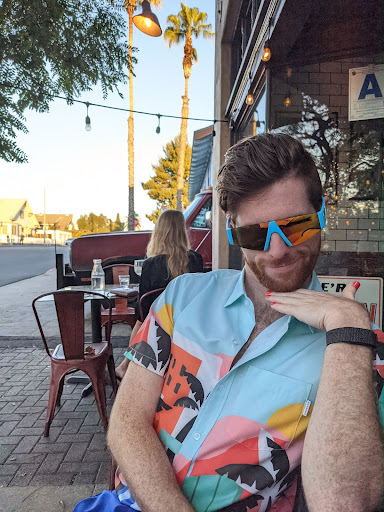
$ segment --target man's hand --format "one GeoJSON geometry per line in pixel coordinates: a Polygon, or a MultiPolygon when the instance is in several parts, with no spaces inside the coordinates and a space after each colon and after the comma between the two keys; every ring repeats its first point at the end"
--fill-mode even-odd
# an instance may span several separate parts
{"type": "Polygon", "coordinates": [[[357,328],[370,329],[371,325],[368,313],[362,305],[355,301],[355,295],[360,283],[355,282],[347,285],[343,291],[342,296],[338,296],[327,293],[301,289],[291,292],[280,293],[267,291],[266,296],[266,300],[271,303],[271,307],[275,310],[282,313],[291,315],[303,322],[316,328],[322,329],[327,331],[332,329],[344,327],[353,327],[357,328]]]}

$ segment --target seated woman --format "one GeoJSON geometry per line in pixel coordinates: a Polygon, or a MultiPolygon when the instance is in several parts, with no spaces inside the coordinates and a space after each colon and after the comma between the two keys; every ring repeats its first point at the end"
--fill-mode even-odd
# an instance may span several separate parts
{"type": "MultiPolygon", "coordinates": [[[[194,251],[190,250],[189,240],[183,215],[180,211],[168,210],[162,213],[157,221],[147,248],[147,258],[143,264],[139,287],[139,299],[147,292],[165,287],[174,278],[185,273],[203,272],[203,263],[201,255],[194,251]]],[[[140,318],[139,306],[136,310],[136,315],[138,319],[131,333],[131,339],[135,336],[147,316],[153,301],[157,298],[158,294],[154,294],[144,300],[142,304],[143,317],[140,318]]],[[[116,369],[116,375],[118,379],[122,379],[130,361],[125,357],[123,361],[116,369]]]]}

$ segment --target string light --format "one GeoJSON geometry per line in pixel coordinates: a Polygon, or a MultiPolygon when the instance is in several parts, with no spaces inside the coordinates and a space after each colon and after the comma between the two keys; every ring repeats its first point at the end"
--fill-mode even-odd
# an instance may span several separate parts
{"type": "Polygon", "coordinates": [[[252,93],[250,92],[249,92],[246,97],[246,104],[248,105],[252,105],[254,102],[254,97],[252,93]]]}
{"type": "Polygon", "coordinates": [[[90,103],[86,102],[87,114],[85,120],[85,129],[86,131],[90,131],[92,130],[90,117],[89,116],[88,114],[89,104],[90,103]]]}
{"type": "Polygon", "coordinates": [[[291,104],[291,95],[290,90],[286,95],[285,99],[284,100],[284,105],[287,109],[291,104]]]}
{"type": "Polygon", "coordinates": [[[263,60],[261,61],[267,62],[270,60],[271,56],[271,51],[269,47],[269,41],[268,39],[265,43],[261,59],[263,60]]]}
{"type": "Polygon", "coordinates": [[[268,25],[268,37],[265,42],[261,58],[263,60],[261,61],[267,62],[269,61],[271,57],[270,42],[270,30],[271,20],[270,18],[268,25]]]}
{"type": "Polygon", "coordinates": [[[161,115],[159,114],[157,114],[158,118],[158,126],[156,128],[156,133],[159,134],[160,134],[160,121],[161,115]]]}
{"type": "Polygon", "coordinates": [[[251,87],[252,87],[252,76],[250,71],[249,74],[249,84],[248,93],[245,101],[248,106],[253,105],[254,101],[254,95],[253,95],[251,87]]]}
{"type": "MultiPolygon", "coordinates": [[[[136,114],[139,114],[151,116],[159,116],[172,119],[186,119],[192,121],[198,121],[214,123],[224,123],[228,124],[230,120],[200,118],[188,117],[166,114],[159,114],[151,112],[134,110],[119,107],[115,107],[108,105],[103,105],[75,99],[70,97],[65,97],[57,95],[53,95],[42,91],[41,94],[49,98],[53,99],[60,99],[65,101],[69,104],[77,103],[85,105],[113,110],[125,112],[132,112],[136,114]]],[[[29,89],[18,87],[0,82],[0,87],[10,88],[14,90],[20,90],[28,92],[32,92],[29,89]]]]}

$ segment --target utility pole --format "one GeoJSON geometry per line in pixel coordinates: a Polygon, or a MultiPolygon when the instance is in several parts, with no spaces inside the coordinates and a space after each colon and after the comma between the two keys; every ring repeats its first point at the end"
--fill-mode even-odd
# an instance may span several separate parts
{"type": "Polygon", "coordinates": [[[44,206],[43,221],[43,225],[44,241],[44,245],[46,245],[46,189],[44,186],[44,206]]]}

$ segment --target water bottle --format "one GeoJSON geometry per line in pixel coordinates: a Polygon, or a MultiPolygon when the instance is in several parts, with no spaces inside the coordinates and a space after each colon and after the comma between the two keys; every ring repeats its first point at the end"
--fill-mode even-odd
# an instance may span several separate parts
{"type": "Polygon", "coordinates": [[[101,264],[102,259],[94,259],[93,262],[93,267],[91,275],[91,289],[96,290],[101,290],[101,291],[105,290],[105,274],[101,264]]]}

